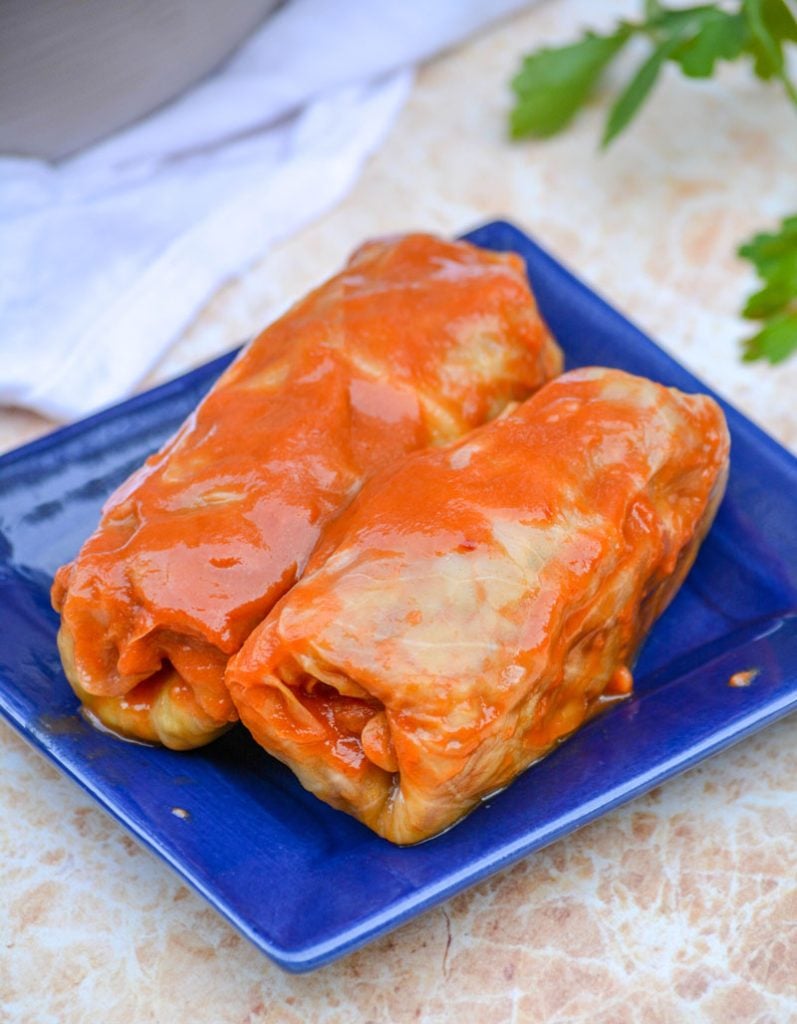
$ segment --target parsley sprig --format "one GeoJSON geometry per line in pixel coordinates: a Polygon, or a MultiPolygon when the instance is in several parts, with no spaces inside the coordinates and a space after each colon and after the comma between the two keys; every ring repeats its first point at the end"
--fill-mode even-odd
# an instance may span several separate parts
{"type": "Polygon", "coordinates": [[[666,61],[674,62],[690,78],[707,78],[713,75],[717,62],[749,58],[756,76],[765,81],[779,80],[797,107],[797,88],[788,75],[784,48],[797,41],[797,22],[790,0],[739,0],[734,11],[715,3],[682,8],[668,8],[656,0],[646,0],[643,21],[622,21],[604,36],[588,31],[580,41],[556,48],[544,48],[525,57],[520,70],[511,83],[517,100],[510,116],[510,133],[514,140],[530,136],[548,137],[562,130],[592,95],[606,69],[633,37],[643,37],[649,44],[649,53],[616,98],[608,114],[601,142],[606,147],[629,125],[652,90],[666,61]]]}
{"type": "MultiPolygon", "coordinates": [[[[511,84],[517,100],[510,114],[510,135],[515,139],[552,136],[563,130],[592,95],[607,68],[633,37],[641,37],[649,43],[647,55],[611,105],[604,127],[601,144],[606,147],[631,123],[654,87],[664,64],[673,62],[690,78],[711,78],[719,61],[750,60],[754,74],[764,81],[779,81],[793,104],[797,107],[797,87],[788,74],[786,48],[797,41],[797,0],[741,0],[670,9],[657,0],[646,0],[641,21],[621,21],[607,34],[586,33],[578,42],[553,48],[547,47],[527,55],[511,84]]],[[[775,365],[797,350],[797,215],[786,217],[777,233],[760,233],[739,248],[738,255],[754,264],[763,286],[748,299],[741,315],[762,323],[758,331],[744,343],[744,360],[766,359],[775,365]]]]}
{"type": "Polygon", "coordinates": [[[760,233],[739,248],[739,255],[753,264],[764,286],[748,299],[742,313],[745,318],[764,322],[762,328],[745,342],[743,358],[747,361],[766,359],[775,364],[784,360],[797,349],[797,215],[785,219],[777,233],[760,233]]]}

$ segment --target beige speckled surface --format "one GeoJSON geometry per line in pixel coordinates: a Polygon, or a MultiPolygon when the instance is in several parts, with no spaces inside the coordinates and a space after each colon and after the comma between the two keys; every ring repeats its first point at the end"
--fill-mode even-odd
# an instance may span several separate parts
{"type": "MultiPolygon", "coordinates": [[[[797,721],[791,718],[449,902],[357,954],[307,977],[282,974],[4,725],[0,730],[0,1022],[187,1022],[194,1024],[298,1024],[502,1022],[780,1024],[797,1018],[797,721]]],[[[424,69],[399,123],[349,199],[330,215],[278,249],[219,294],[158,369],[160,380],[210,357],[249,334],[337,264],[365,236],[414,226],[455,233],[502,212],[523,225],[702,376],[785,443],[797,449],[797,359],[777,369],[739,364],[736,345],[745,328],[733,315],[752,278],[732,254],[737,240],[797,206],[797,119],[780,96],[732,69],[702,88],[667,75],[639,124],[605,157],[594,153],[601,111],[597,105],[560,140],[512,147],[503,139],[504,84],[520,53],[543,39],[568,38],[577,24],[634,10],[637,4],[558,0],[520,17],[424,69]]],[[[1,411],[0,448],[12,447],[48,428],[37,416],[1,411]]]]}

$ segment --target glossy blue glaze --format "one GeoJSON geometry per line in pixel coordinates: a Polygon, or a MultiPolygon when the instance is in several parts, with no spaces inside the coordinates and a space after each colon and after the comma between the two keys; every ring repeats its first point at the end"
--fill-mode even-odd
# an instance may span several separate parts
{"type": "MultiPolygon", "coordinates": [[[[187,754],[127,744],[91,729],[80,717],[59,665],[54,639],[57,621],[47,598],[52,571],[73,555],[94,525],[104,496],[173,431],[225,366],[229,355],[161,387],[0,458],[0,710],[14,726],[177,871],[269,956],[289,970],[304,971],[328,962],[671,776],[797,707],[797,621],[785,614],[797,607],[797,461],[726,404],[733,442],[729,492],[687,583],[651,635],[638,664],[636,697],[604,714],[451,831],[418,847],[398,849],[303,791],[289,771],[266,756],[239,727],[208,748],[187,754]],[[761,674],[744,690],[727,686],[731,673],[756,666],[761,674]],[[174,806],[189,811],[187,820],[173,815],[174,806]]],[[[544,314],[565,349],[568,365],[614,365],[690,391],[708,390],[514,227],[500,222],[483,226],[468,237],[486,247],[522,253],[544,314]]]]}

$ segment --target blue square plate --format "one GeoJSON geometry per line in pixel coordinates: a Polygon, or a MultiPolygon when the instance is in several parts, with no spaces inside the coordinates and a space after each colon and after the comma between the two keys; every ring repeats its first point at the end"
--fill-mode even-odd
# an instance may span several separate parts
{"type": "MultiPolygon", "coordinates": [[[[239,727],[206,749],[186,754],[120,742],[85,725],[61,670],[55,644],[57,619],[47,600],[52,572],[74,554],[95,523],[106,495],[173,432],[231,359],[228,355],[165,385],[0,458],[0,710],[16,728],[170,865],[257,946],[289,971],[304,971],[324,964],[648,789],[797,707],[797,620],[788,614],[797,607],[797,461],[733,409],[725,406],[734,441],[728,494],[697,562],[677,599],[655,627],[638,664],[636,696],[607,712],[450,831],[416,848],[396,848],[306,793],[287,770],[264,754],[239,727]],[[751,668],[760,670],[752,685],[741,689],[727,685],[732,673],[751,668]]],[[[542,311],[566,352],[568,365],[613,365],[691,391],[707,389],[513,226],[497,221],[472,232],[468,239],[487,248],[516,251],[524,256],[542,311]]]]}

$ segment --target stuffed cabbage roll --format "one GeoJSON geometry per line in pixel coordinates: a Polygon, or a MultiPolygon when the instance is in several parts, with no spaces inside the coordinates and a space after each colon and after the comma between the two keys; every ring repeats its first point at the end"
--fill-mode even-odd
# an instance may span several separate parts
{"type": "Polygon", "coordinates": [[[448,441],[497,415],[510,402],[524,398],[561,369],[561,356],[539,316],[520,258],[420,234],[365,244],[338,275],[307,296],[257,338],[230,367],[174,437],[109,498],[98,527],[72,563],[58,570],[52,601],[63,617],[58,641],[66,674],[83,703],[107,726],[132,737],[186,749],[210,741],[237,716],[222,679],[227,661],[302,571],[325,523],[347,505],[371,473],[414,448],[448,441]]]}
{"type": "Polygon", "coordinates": [[[690,396],[614,369],[582,369],[553,380],[515,411],[445,447],[415,453],[374,477],[326,533],[303,578],[255,631],[228,667],[227,681],[243,721],[263,748],[290,766],[306,788],[397,844],[415,843],[443,830],[534,762],[591,716],[608,697],[630,692],[632,663],[641,642],[688,572],[724,491],[730,446],[722,412],[709,397],[690,396]]]}

